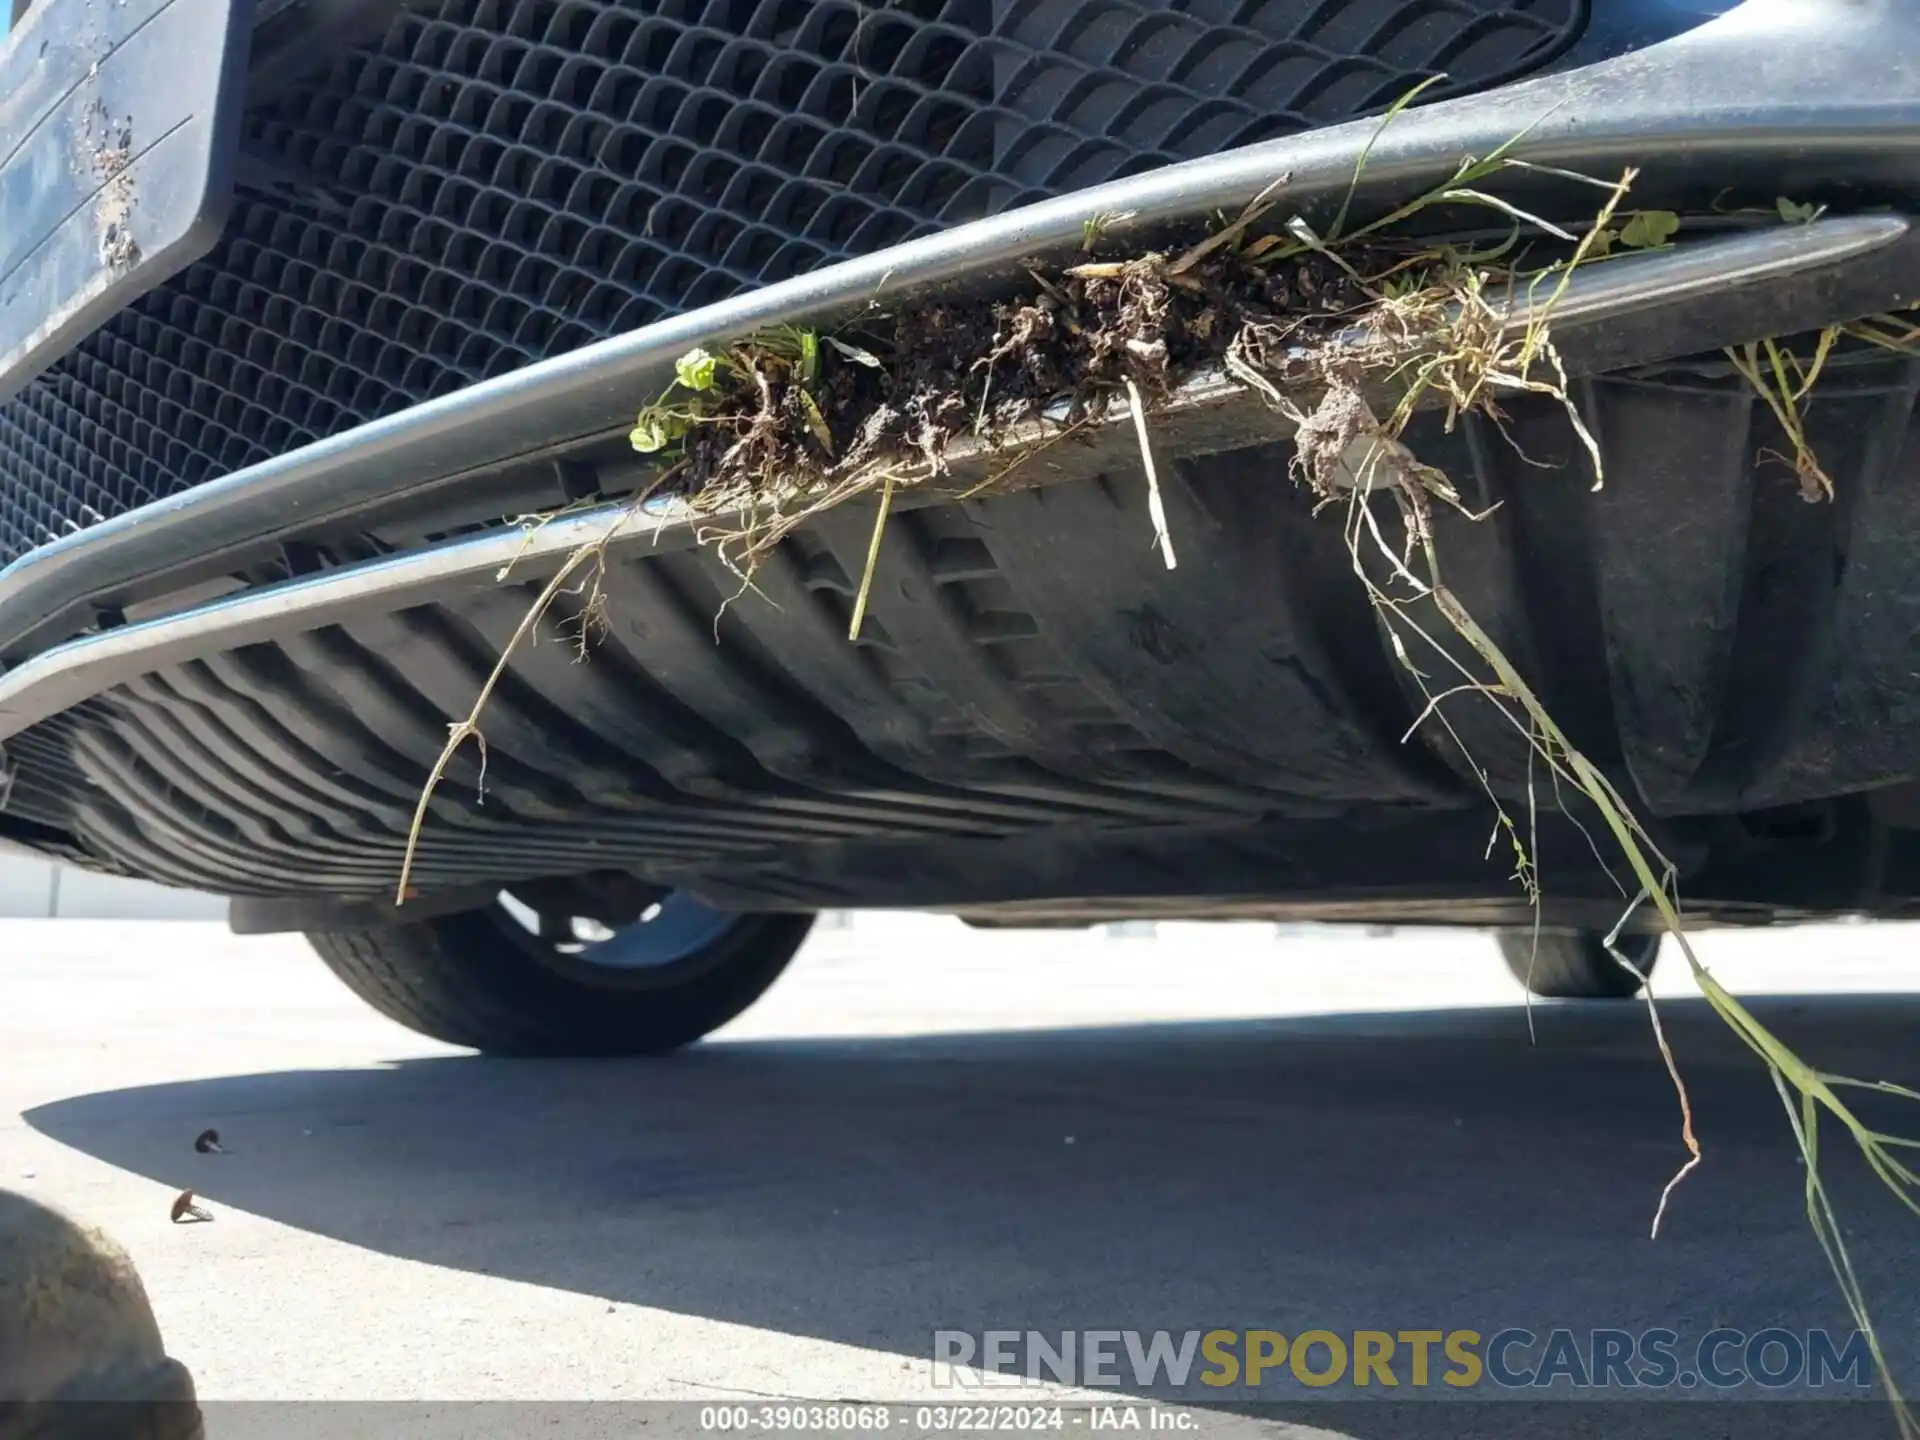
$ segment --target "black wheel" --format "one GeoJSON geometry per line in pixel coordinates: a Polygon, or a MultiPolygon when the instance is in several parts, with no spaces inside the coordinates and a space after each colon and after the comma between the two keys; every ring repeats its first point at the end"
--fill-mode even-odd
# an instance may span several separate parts
{"type": "Polygon", "coordinates": [[[690,1044],[741,1013],[769,987],[793,957],[814,922],[811,915],[720,912],[681,892],[648,892],[622,906],[547,882],[506,892],[486,909],[349,931],[310,932],[306,938],[335,975],[378,1012],[424,1035],[494,1054],[565,1056],[657,1054],[690,1044]]]}
{"type": "Polygon", "coordinates": [[[1604,934],[1596,931],[1542,932],[1536,937],[1531,930],[1502,930],[1497,937],[1501,953],[1512,974],[1534,995],[1545,998],[1622,999],[1638,994],[1656,962],[1661,942],[1659,934],[1621,935],[1615,947],[1633,969],[1624,968],[1606,949],[1604,934]]]}

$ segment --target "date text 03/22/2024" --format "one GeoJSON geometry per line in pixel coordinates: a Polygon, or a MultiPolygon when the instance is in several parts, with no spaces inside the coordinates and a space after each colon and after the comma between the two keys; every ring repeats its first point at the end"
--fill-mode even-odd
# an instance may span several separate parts
{"type": "Polygon", "coordinates": [[[714,1405],[701,1407],[699,1423],[701,1431],[770,1433],[785,1432],[885,1432],[897,1429],[906,1433],[1120,1431],[1190,1432],[1199,1428],[1199,1417],[1192,1412],[1145,1403],[1080,1405],[940,1403],[915,1405],[820,1404],[808,1405],[714,1405]]]}

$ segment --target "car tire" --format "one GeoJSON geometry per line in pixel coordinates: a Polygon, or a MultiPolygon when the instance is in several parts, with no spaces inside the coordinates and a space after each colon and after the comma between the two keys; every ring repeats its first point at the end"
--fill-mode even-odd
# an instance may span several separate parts
{"type": "Polygon", "coordinates": [[[359,997],[384,1016],[431,1038],[497,1055],[546,1056],[652,1055],[684,1047],[734,1018],[764,993],[789,963],[814,923],[812,914],[744,914],[722,917],[719,931],[663,963],[620,966],[594,962],[530,931],[502,900],[482,909],[412,922],[306,934],[327,967],[359,997]]]}
{"type": "Polygon", "coordinates": [[[1633,969],[1624,968],[1607,950],[1604,934],[1598,931],[1542,932],[1536,937],[1531,929],[1501,931],[1497,937],[1501,954],[1514,977],[1535,996],[1543,998],[1596,999],[1626,999],[1639,994],[1658,957],[1662,937],[1657,934],[1622,934],[1615,947],[1633,969]]]}

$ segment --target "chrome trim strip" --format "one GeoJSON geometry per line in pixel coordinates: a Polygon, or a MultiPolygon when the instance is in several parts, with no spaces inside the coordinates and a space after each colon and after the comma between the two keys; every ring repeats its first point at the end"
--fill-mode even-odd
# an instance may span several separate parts
{"type": "MultiPolygon", "coordinates": [[[[1905,238],[1912,227],[1907,216],[1881,214],[1829,218],[1661,251],[1623,256],[1578,272],[1551,312],[1555,329],[1595,322],[1611,322],[1648,309],[1673,304],[1731,287],[1747,285],[1860,257],[1905,238]]],[[[1514,323],[1526,322],[1525,305],[1514,323]]]]}

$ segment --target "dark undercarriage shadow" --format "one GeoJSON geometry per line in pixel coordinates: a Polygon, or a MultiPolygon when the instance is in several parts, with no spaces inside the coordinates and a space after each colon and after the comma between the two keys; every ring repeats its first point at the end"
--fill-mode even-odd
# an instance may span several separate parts
{"type": "MultiPolygon", "coordinates": [[[[1679,1190],[1658,1243],[1646,1238],[1656,1196],[1683,1157],[1674,1094],[1637,1005],[1537,1006],[1538,1044],[1529,1045],[1522,1012],[1509,1008],[879,1039],[716,1042],[666,1061],[553,1063],[447,1058],[369,1069],[255,1074],[86,1095],[38,1107],[25,1118],[43,1134],[118,1166],[311,1232],[409,1259],[926,1359],[934,1329],[1432,1329],[1797,1327],[1850,1325],[1804,1215],[1801,1170],[1767,1076],[1700,1003],[1666,1003],[1662,1014],[1690,1084],[1707,1163],[1679,1190]],[[194,1156],[191,1137],[216,1126],[231,1154],[194,1156]]],[[[1817,1065],[1870,1078],[1919,1081],[1920,996],[1763,1000],[1754,1008],[1817,1065]]],[[[1920,1310],[1912,1219],[1881,1191],[1833,1129],[1826,1172],[1896,1363],[1911,1362],[1920,1310]]],[[[1433,1406],[1314,1408],[1315,1424],[1371,1438],[1434,1433],[1433,1406]]],[[[1920,1115],[1868,1096],[1893,1127],[1920,1132],[1920,1115]]],[[[1216,1404],[1254,1397],[1188,1385],[1179,1398],[1216,1404]]]]}

